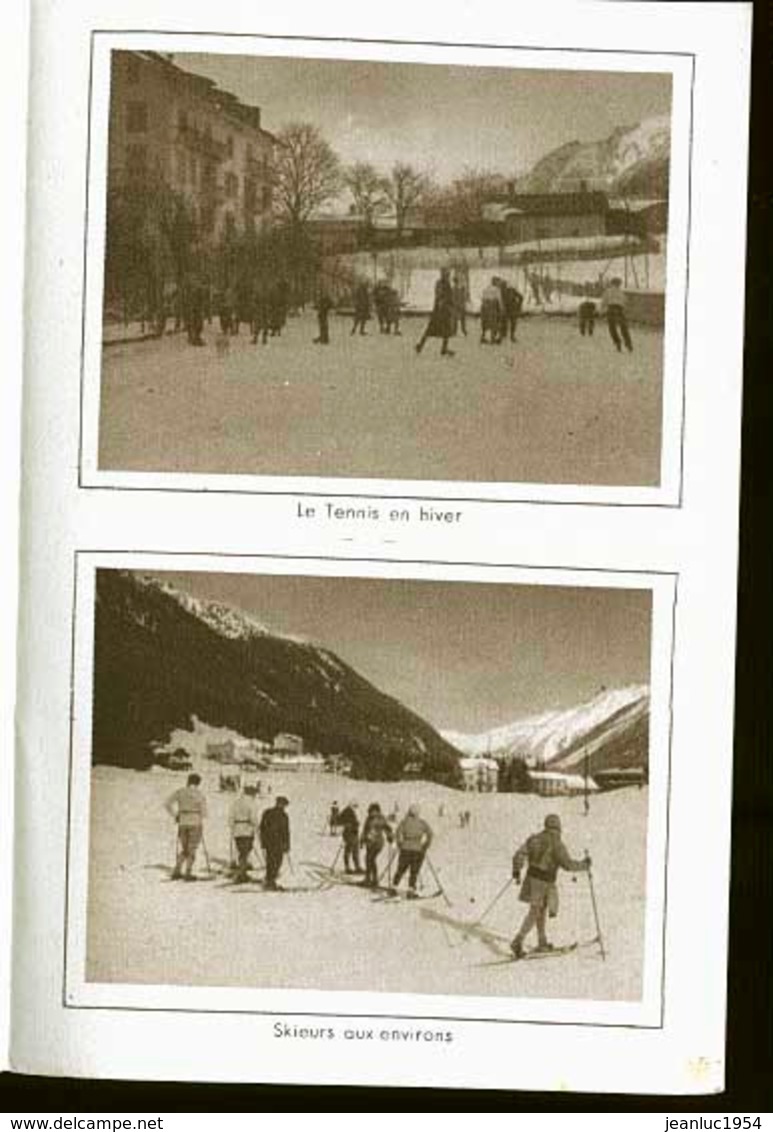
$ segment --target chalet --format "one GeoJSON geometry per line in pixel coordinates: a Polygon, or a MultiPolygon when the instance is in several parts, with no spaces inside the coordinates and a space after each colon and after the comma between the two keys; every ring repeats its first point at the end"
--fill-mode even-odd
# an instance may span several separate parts
{"type": "Polygon", "coordinates": [[[529,779],[532,791],[544,797],[582,795],[586,792],[596,794],[600,788],[592,777],[586,779],[583,775],[546,771],[529,771],[529,779]]]}
{"type": "Polygon", "coordinates": [[[464,757],[459,760],[459,768],[462,776],[463,788],[467,791],[471,791],[483,793],[493,793],[497,791],[498,787],[499,766],[494,759],[483,757],[464,757]]]}
{"type": "Polygon", "coordinates": [[[298,756],[303,754],[304,750],[304,741],[302,737],[291,733],[280,733],[275,736],[271,749],[272,756],[298,756]]]}
{"type": "Polygon", "coordinates": [[[609,211],[607,219],[607,231],[611,234],[630,234],[645,240],[648,236],[664,234],[668,229],[668,201],[663,199],[622,199],[612,198],[609,202],[609,211]]]}
{"type": "Polygon", "coordinates": [[[579,192],[541,193],[511,193],[505,198],[485,203],[483,207],[483,221],[497,230],[502,243],[520,243],[548,239],[606,235],[609,204],[605,192],[587,190],[579,192]]]}
{"type": "Polygon", "coordinates": [[[645,768],[629,767],[631,768],[612,768],[596,771],[594,777],[600,789],[606,791],[631,786],[642,788],[647,782],[647,772],[645,768]]]}

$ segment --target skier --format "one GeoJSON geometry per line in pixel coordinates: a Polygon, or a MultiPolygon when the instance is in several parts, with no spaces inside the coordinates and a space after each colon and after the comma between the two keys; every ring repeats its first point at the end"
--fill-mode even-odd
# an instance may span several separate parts
{"type": "Polygon", "coordinates": [[[266,857],[266,872],[264,887],[270,891],[278,891],[277,878],[281,867],[284,854],[290,852],[290,827],[286,809],[289,804],[288,798],[280,795],[276,798],[274,806],[263,813],[260,824],[260,841],[266,857]]]}
{"type": "Polygon", "coordinates": [[[416,888],[420,871],[425,857],[433,838],[432,828],[420,816],[420,811],[417,805],[413,804],[408,807],[406,815],[397,827],[395,838],[399,852],[398,861],[393,884],[388,891],[388,895],[396,897],[399,884],[406,870],[409,874],[409,886],[407,895],[409,899],[416,899],[418,895],[416,888]]]}
{"type": "Polygon", "coordinates": [[[203,832],[203,824],[207,814],[206,800],[200,789],[201,778],[197,773],[188,774],[186,786],[180,788],[171,794],[165,803],[165,809],[175,819],[178,829],[176,862],[172,875],[173,880],[181,879],[192,881],[196,879],[192,872],[198,847],[202,840],[203,832]]]}
{"type": "Polygon", "coordinates": [[[558,912],[558,894],[556,878],[559,869],[575,872],[586,871],[590,868],[591,862],[589,855],[580,860],[571,858],[561,838],[561,821],[559,815],[551,814],[545,818],[543,830],[532,835],[518,848],[513,858],[512,877],[519,884],[521,880],[521,870],[527,865],[526,875],[520,890],[519,901],[529,904],[529,909],[516,935],[511,942],[511,951],[516,959],[520,959],[524,953],[523,940],[535,926],[538,934],[537,952],[553,951],[553,945],[548,942],[546,934],[546,917],[555,918],[558,912]]]}
{"type": "Polygon", "coordinates": [[[360,829],[359,818],[357,814],[357,802],[350,802],[338,817],[338,824],[342,831],[344,858],[344,869],[347,874],[363,874],[359,858],[359,835],[360,829]]]}
{"type": "Polygon", "coordinates": [[[334,801],[331,806],[328,822],[330,836],[335,834],[340,823],[340,814],[338,802],[334,801]]]}
{"type": "Polygon", "coordinates": [[[258,822],[255,806],[247,794],[247,785],[243,784],[241,794],[237,796],[230,808],[229,819],[230,832],[237,851],[237,859],[236,872],[234,878],[235,883],[245,883],[249,878],[249,856],[253,849],[258,822]]]}
{"type": "Polygon", "coordinates": [[[363,883],[363,887],[374,888],[378,887],[378,877],[377,860],[386,842],[392,843],[394,836],[387,820],[384,816],[378,803],[372,803],[368,809],[368,816],[363,824],[360,843],[365,849],[365,877],[363,883]]]}

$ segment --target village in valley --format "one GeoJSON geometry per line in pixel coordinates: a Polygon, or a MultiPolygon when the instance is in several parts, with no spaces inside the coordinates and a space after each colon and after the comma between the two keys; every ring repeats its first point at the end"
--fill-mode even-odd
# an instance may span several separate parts
{"type": "MultiPolygon", "coordinates": [[[[464,592],[462,584],[380,580],[151,575],[102,569],[97,574],[89,860],[87,979],[96,982],[339,989],[638,1000],[642,987],[647,858],[650,693],[648,684],[614,681],[584,699],[520,714],[512,722],[472,733],[434,726],[415,706],[423,700],[420,685],[406,684],[413,707],[396,696],[402,664],[437,666],[431,655],[410,659],[417,610],[443,609],[434,630],[438,647],[470,620],[474,598],[490,626],[511,623],[537,643],[577,618],[576,637],[626,625],[629,638],[609,647],[607,664],[630,676],[648,671],[647,594],[570,590],[547,594],[497,586],[464,592]],[[593,860],[593,876],[568,876],[559,884],[561,912],[542,951],[557,958],[549,964],[528,963],[513,981],[498,968],[512,957],[508,940],[523,917],[517,851],[547,823],[559,823],[569,854],[563,866],[581,871],[593,860]],[[307,602],[331,634],[354,632],[355,651],[379,666],[382,650],[398,647],[401,663],[383,667],[390,686],[379,688],[327,642],[280,632],[213,593],[265,594],[266,612],[307,602]],[[406,888],[399,878],[412,860],[400,839],[413,822],[425,839],[406,888]],[[280,813],[284,831],[278,854],[265,825],[280,813]],[[191,812],[199,814],[195,841],[187,841],[191,812]]],[[[564,652],[551,649],[542,678],[534,676],[526,644],[494,659],[470,642],[458,654],[472,666],[452,679],[460,688],[480,686],[476,654],[504,693],[519,679],[551,682],[566,667],[564,652]]],[[[436,693],[451,711],[458,697],[440,682],[436,693]]],[[[455,719],[474,718],[457,706],[455,719]]]]}

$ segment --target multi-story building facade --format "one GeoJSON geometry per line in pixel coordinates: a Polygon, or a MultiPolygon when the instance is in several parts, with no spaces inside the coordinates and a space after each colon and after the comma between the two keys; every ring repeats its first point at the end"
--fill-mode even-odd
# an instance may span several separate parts
{"type": "Polygon", "coordinates": [[[261,126],[261,108],[247,105],[206,78],[185,70],[166,56],[153,52],[114,51],[112,55],[108,164],[108,184],[111,189],[165,184],[189,200],[204,237],[217,242],[226,232],[264,227],[271,219],[271,165],[275,138],[261,126]]]}

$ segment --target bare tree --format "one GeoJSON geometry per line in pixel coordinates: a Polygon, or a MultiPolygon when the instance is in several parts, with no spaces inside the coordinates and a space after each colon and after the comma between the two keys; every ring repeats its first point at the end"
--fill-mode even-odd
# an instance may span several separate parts
{"type": "Polygon", "coordinates": [[[372,229],[375,216],[388,205],[388,182],[370,163],[358,162],[348,167],[344,175],[344,181],[352,196],[356,211],[363,217],[367,229],[372,229]]]}
{"type": "Polygon", "coordinates": [[[420,203],[430,190],[431,184],[429,177],[408,164],[398,162],[392,167],[387,189],[388,196],[395,210],[397,235],[401,236],[403,232],[409,211],[420,203]]]}
{"type": "Polygon", "coordinates": [[[484,219],[484,206],[488,202],[506,197],[508,192],[508,179],[502,174],[468,168],[450,184],[434,190],[427,196],[424,206],[425,214],[430,218],[451,228],[462,229],[477,225],[484,219]]]}
{"type": "Polygon", "coordinates": [[[342,182],[340,161],[332,148],[315,126],[307,123],[290,123],[278,132],[273,165],[273,179],[274,199],[280,215],[293,227],[302,227],[314,211],[335,197],[340,190],[342,182]]]}

